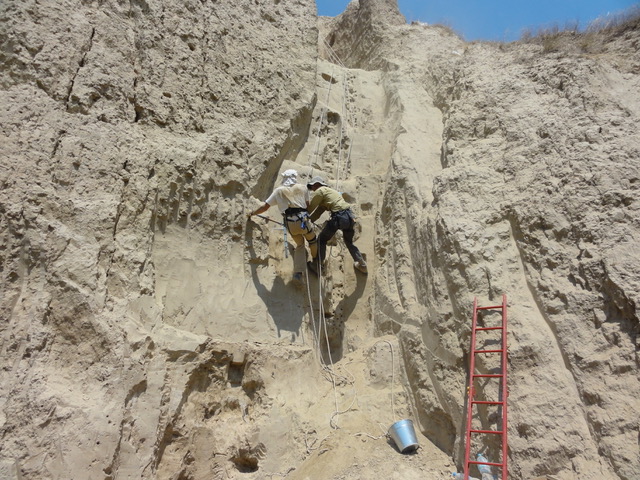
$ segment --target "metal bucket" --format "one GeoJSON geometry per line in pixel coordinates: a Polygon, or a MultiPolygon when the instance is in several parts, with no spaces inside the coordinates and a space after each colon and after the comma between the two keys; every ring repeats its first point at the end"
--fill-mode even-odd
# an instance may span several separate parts
{"type": "Polygon", "coordinates": [[[413,425],[413,422],[409,419],[405,419],[396,422],[390,427],[388,433],[395,443],[401,453],[406,453],[411,452],[417,449],[419,445],[417,439],[413,425]]]}

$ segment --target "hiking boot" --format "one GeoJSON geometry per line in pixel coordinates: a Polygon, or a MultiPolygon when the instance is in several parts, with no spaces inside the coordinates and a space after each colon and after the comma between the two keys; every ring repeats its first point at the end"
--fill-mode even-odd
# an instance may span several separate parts
{"type": "Polygon", "coordinates": [[[366,274],[368,271],[366,262],[363,260],[358,261],[354,262],[354,267],[361,272],[366,274]]]}

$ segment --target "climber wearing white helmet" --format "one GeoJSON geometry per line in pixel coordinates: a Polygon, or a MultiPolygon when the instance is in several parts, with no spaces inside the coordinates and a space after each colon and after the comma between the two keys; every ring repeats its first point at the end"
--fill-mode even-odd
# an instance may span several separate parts
{"type": "Polygon", "coordinates": [[[316,236],[313,230],[313,224],[308,215],[309,197],[309,190],[303,185],[297,183],[297,170],[289,169],[282,173],[283,178],[281,186],[276,188],[261,207],[249,213],[248,217],[266,212],[272,206],[277,204],[283,216],[285,225],[296,245],[294,256],[294,281],[301,282],[306,264],[304,242],[304,238],[308,241],[311,254],[314,259],[317,254],[316,236]]]}

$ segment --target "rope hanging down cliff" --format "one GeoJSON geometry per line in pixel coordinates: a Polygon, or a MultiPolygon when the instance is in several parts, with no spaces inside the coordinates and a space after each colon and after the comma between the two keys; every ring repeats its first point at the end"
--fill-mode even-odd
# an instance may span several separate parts
{"type": "MultiPolygon", "coordinates": [[[[313,300],[311,293],[308,270],[304,269],[307,294],[314,337],[314,347],[317,357],[322,365],[323,371],[327,373],[332,385],[334,392],[335,409],[329,421],[332,428],[338,428],[335,418],[339,415],[351,410],[356,398],[355,393],[351,405],[345,410],[341,411],[339,407],[336,380],[337,375],[333,367],[333,361],[329,339],[329,331],[323,303],[324,293],[323,285],[324,281],[322,262],[318,262],[318,322],[315,318],[313,300]],[[324,335],[326,353],[328,362],[322,362],[321,335],[324,335]]],[[[324,123],[327,116],[336,66],[336,63],[343,64],[328,44],[327,47],[334,59],[328,86],[326,103],[321,112],[319,125],[317,130],[314,148],[312,153],[309,157],[309,178],[312,174],[314,159],[316,164],[319,153],[320,140],[322,135],[324,123]]],[[[339,188],[341,176],[341,167],[343,156],[343,143],[346,129],[347,103],[347,80],[345,71],[343,78],[342,107],[342,121],[340,127],[338,146],[339,152],[336,168],[336,189],[339,188]]],[[[257,215],[266,220],[283,226],[286,234],[287,224],[278,222],[260,214],[267,210],[277,196],[275,191],[263,206],[248,215],[257,215]]],[[[288,171],[297,174],[295,170],[288,170],[283,173],[286,183],[288,171]]],[[[285,239],[285,256],[288,256],[288,247],[285,239]]],[[[347,163],[349,160],[352,149],[349,149],[347,163]]],[[[278,202],[281,210],[285,207],[278,202]]],[[[346,379],[346,383],[353,383],[346,379]]],[[[292,184],[296,183],[294,177],[292,184]]],[[[295,184],[289,188],[295,188],[295,184]]],[[[302,203],[298,207],[303,208],[302,203]]]]}
{"type": "MultiPolygon", "coordinates": [[[[341,117],[338,147],[338,158],[336,166],[335,183],[336,190],[340,190],[341,175],[345,172],[341,172],[341,166],[343,162],[343,147],[344,139],[347,135],[348,122],[347,95],[348,90],[347,73],[347,68],[329,44],[325,40],[324,44],[327,50],[329,59],[332,65],[328,81],[327,95],[324,107],[322,108],[313,150],[309,156],[309,167],[307,180],[313,177],[314,169],[313,165],[318,163],[320,140],[325,122],[327,118],[331,96],[333,82],[334,84],[336,64],[343,69],[343,87],[341,103],[341,117]]],[[[349,164],[353,145],[351,141],[344,166],[349,164]]]]}

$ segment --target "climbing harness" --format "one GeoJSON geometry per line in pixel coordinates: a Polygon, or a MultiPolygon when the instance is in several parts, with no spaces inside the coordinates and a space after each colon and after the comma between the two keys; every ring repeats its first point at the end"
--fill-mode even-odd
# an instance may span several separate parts
{"type": "Polygon", "coordinates": [[[311,223],[308,211],[306,209],[298,208],[288,208],[283,215],[285,222],[300,222],[300,227],[305,230],[309,230],[311,228],[310,225],[311,223]]]}

